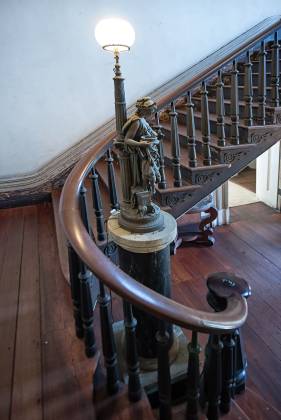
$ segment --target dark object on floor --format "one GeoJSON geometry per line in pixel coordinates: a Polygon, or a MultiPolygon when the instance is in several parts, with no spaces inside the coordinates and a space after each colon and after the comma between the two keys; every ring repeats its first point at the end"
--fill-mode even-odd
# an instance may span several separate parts
{"type": "Polygon", "coordinates": [[[217,210],[213,207],[206,209],[201,210],[209,215],[209,216],[203,219],[199,224],[195,223],[188,223],[178,226],[178,235],[174,242],[171,243],[170,249],[171,255],[175,255],[177,248],[181,247],[185,247],[193,245],[202,246],[212,246],[215,242],[213,235],[213,230],[212,223],[217,217],[217,210]]]}

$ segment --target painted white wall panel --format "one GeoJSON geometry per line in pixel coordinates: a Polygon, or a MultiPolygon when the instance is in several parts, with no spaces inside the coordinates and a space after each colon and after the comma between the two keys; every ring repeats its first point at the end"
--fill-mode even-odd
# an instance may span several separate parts
{"type": "Polygon", "coordinates": [[[113,16],[123,17],[131,22],[136,32],[136,42],[130,53],[124,53],[121,58],[123,72],[126,78],[126,90],[128,106],[139,97],[154,89],[228,42],[266,17],[281,13],[280,0],[254,0],[230,2],[226,4],[221,0],[200,0],[193,2],[182,0],[175,2],[157,0],[137,2],[128,0],[107,0],[103,1],[87,0],[2,0],[0,4],[0,109],[0,178],[31,172],[37,169],[110,119],[114,115],[112,71],[113,60],[111,55],[101,50],[94,39],[94,26],[101,18],[113,16]]]}

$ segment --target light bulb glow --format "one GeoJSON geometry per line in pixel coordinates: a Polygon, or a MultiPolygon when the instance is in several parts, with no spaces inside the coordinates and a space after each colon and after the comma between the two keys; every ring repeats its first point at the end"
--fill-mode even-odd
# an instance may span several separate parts
{"type": "Polygon", "coordinates": [[[122,19],[116,18],[108,18],[100,21],[97,25],[95,29],[95,37],[97,41],[105,50],[113,52],[117,52],[128,51],[133,44],[135,39],[135,33],[132,25],[128,22],[122,19]]]}

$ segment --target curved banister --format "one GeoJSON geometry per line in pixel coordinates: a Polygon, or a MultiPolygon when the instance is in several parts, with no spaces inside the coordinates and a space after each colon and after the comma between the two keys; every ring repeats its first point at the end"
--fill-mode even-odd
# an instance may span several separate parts
{"type": "MultiPolygon", "coordinates": [[[[225,413],[230,409],[231,397],[239,382],[240,388],[240,367],[233,366],[233,354],[243,354],[239,343],[231,333],[241,327],[247,318],[247,304],[244,295],[231,286],[231,281],[223,290],[212,289],[210,276],[207,284],[210,293],[226,299],[226,308],[221,312],[210,312],[191,308],[164,296],[136,281],[111,262],[95,243],[88,225],[84,182],[89,174],[92,180],[93,205],[97,223],[98,241],[100,247],[104,249],[106,235],[97,174],[95,165],[106,153],[111,208],[120,208],[112,198],[116,193],[115,179],[110,149],[117,134],[112,131],[109,135],[91,147],[81,158],[68,177],[63,189],[60,202],[60,217],[69,244],[69,258],[73,307],[76,335],[80,338],[84,336],[86,356],[90,357],[94,354],[96,347],[93,324],[93,303],[91,297],[91,272],[99,279],[100,291],[99,298],[104,359],[107,376],[107,389],[109,394],[117,392],[119,387],[118,359],[110,311],[111,300],[104,284],[124,299],[124,318],[128,378],[128,396],[130,401],[138,401],[142,393],[140,380],[136,333],[136,323],[133,317],[132,304],[148,314],[160,319],[192,331],[192,339],[189,344],[187,408],[186,413],[187,417],[197,418],[201,382],[208,405],[207,418],[218,418],[220,401],[225,413]],[[201,373],[199,361],[200,350],[197,332],[210,334],[206,351],[208,358],[201,373]]],[[[210,135],[207,84],[218,70],[220,70],[216,84],[217,112],[217,125],[224,127],[223,96],[223,82],[220,76],[221,71],[228,70],[227,64],[233,61],[231,76],[231,144],[239,145],[238,125],[239,121],[237,62],[236,58],[247,52],[249,58],[251,48],[274,32],[274,43],[268,47],[272,50],[271,94],[270,99],[278,98],[278,36],[276,32],[281,26],[281,17],[273,17],[264,20],[204,60],[177,77],[173,86],[168,82],[162,89],[162,97],[157,99],[159,111],[166,111],[170,105],[172,111],[169,115],[171,120],[171,141],[174,149],[179,150],[179,141],[175,101],[182,96],[188,94],[187,109],[190,113],[188,123],[192,128],[186,137],[192,140],[193,151],[189,156],[190,167],[196,152],[196,143],[194,125],[193,105],[191,100],[192,90],[202,82],[201,97],[201,126],[203,147],[203,165],[211,167],[210,135]]],[[[169,333],[166,329],[166,322],[160,322],[156,336],[158,352],[158,383],[160,418],[171,419],[171,385],[169,363],[169,333]]],[[[258,123],[265,125],[266,87],[261,81],[266,80],[266,62],[264,50],[264,42],[261,42],[259,65],[259,89],[258,112],[258,123]]],[[[180,187],[181,170],[173,172],[175,186],[180,187]]],[[[249,116],[252,111],[253,92],[248,91],[249,116]]],[[[246,87],[252,79],[252,71],[246,72],[244,78],[246,87]]],[[[179,155],[176,151],[172,157],[174,167],[180,164],[179,155]]],[[[217,307],[208,299],[209,305],[217,311],[222,307],[217,307]]],[[[158,112],[155,125],[159,128],[158,112]]],[[[225,138],[223,134],[218,141],[218,147],[221,137],[225,145],[225,138]]],[[[209,190],[201,190],[201,197],[209,190]]],[[[185,209],[193,204],[191,199],[185,209]]],[[[250,127],[256,130],[260,127],[250,127]]],[[[245,354],[241,359],[245,360],[245,354]]]]}
{"type": "MultiPolygon", "coordinates": [[[[60,214],[65,233],[69,241],[81,259],[98,278],[119,295],[128,301],[157,317],[187,328],[203,332],[223,332],[236,329],[243,324],[247,316],[247,305],[245,299],[234,294],[227,300],[228,304],[226,309],[219,313],[211,313],[193,309],[180,304],[155,292],[139,283],[126,274],[111,262],[97,247],[86,230],[81,219],[79,205],[79,198],[80,188],[85,178],[93,166],[106,151],[115,136],[114,131],[102,141],[95,145],[84,154],[67,179],[62,194],[60,205],[60,214]]],[[[175,89],[158,100],[158,110],[162,109],[199,84],[203,80],[207,79],[224,66],[253,47],[258,42],[263,40],[273,32],[280,28],[281,24],[280,15],[266,19],[244,34],[239,36],[231,43],[218,51],[216,57],[209,66],[201,67],[186,81],[182,83],[175,89]]]]}
{"type": "Polygon", "coordinates": [[[99,249],[95,244],[85,228],[81,218],[79,206],[79,191],[84,179],[106,149],[111,136],[109,136],[102,144],[94,145],[81,159],[69,175],[63,189],[60,204],[60,215],[64,230],[67,238],[81,259],[98,278],[121,297],[157,317],[186,328],[208,333],[215,332],[219,333],[234,330],[244,323],[247,316],[247,307],[246,300],[238,295],[234,294],[229,298],[227,307],[223,312],[217,313],[207,312],[190,308],[178,303],[155,292],[139,283],[126,274],[111,262],[99,249]]]}

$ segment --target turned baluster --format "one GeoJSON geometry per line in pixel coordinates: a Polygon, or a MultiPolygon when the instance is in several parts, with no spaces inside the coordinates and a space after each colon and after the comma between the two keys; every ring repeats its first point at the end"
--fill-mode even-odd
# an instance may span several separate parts
{"type": "Polygon", "coordinates": [[[79,275],[80,282],[81,304],[81,311],[83,327],[84,332],[85,352],[87,357],[92,357],[96,352],[96,347],[94,329],[93,323],[94,319],[93,314],[93,305],[91,293],[91,284],[92,274],[87,268],[85,264],[81,261],[81,267],[79,275]]]}
{"type": "Polygon", "coordinates": [[[225,146],[226,143],[225,138],[225,124],[224,119],[225,115],[224,102],[224,84],[222,78],[222,73],[220,69],[218,72],[218,77],[216,85],[216,102],[217,124],[217,131],[218,143],[217,141],[218,146],[225,146]]]}
{"type": "Polygon", "coordinates": [[[187,403],[186,420],[198,420],[199,416],[199,381],[200,377],[199,366],[199,355],[201,350],[198,341],[198,336],[197,332],[192,332],[192,339],[188,346],[189,358],[188,362],[187,381],[187,403]]]}
{"type": "Polygon", "coordinates": [[[222,354],[223,344],[218,335],[211,335],[209,340],[207,353],[208,353],[207,357],[208,359],[206,376],[207,392],[208,409],[207,410],[207,418],[210,420],[217,420],[219,417],[219,411],[221,395],[222,381],[222,354]]]}
{"type": "Polygon", "coordinates": [[[80,211],[82,220],[85,227],[87,231],[91,236],[92,234],[92,233],[89,222],[87,205],[86,198],[87,189],[86,189],[83,184],[80,189],[80,211]]]}
{"type": "Polygon", "coordinates": [[[106,238],[106,234],[104,222],[104,218],[102,204],[101,196],[100,192],[98,179],[98,175],[94,168],[93,168],[91,172],[90,178],[92,181],[92,194],[93,206],[96,218],[97,238],[98,241],[104,241],[106,238]]]}
{"type": "Polygon", "coordinates": [[[123,306],[124,320],[126,339],[126,355],[128,374],[129,379],[128,382],[128,393],[130,401],[134,402],[140,400],[142,392],[139,373],[139,364],[137,351],[136,334],[136,328],[137,322],[135,318],[133,317],[132,306],[129,302],[123,301],[123,306]]]}
{"type": "Polygon", "coordinates": [[[275,32],[274,37],[274,42],[272,46],[272,54],[271,75],[271,104],[274,108],[279,106],[279,50],[280,46],[278,42],[278,32],[275,32]]]}
{"type": "Polygon", "coordinates": [[[197,165],[196,144],[195,133],[194,112],[194,105],[192,102],[191,94],[190,90],[187,94],[187,141],[188,145],[189,165],[191,167],[196,167],[197,165]]]}
{"type": "Polygon", "coordinates": [[[266,96],[266,56],[267,54],[265,50],[265,44],[262,40],[259,55],[259,65],[258,86],[258,110],[257,121],[259,125],[265,125],[265,118],[266,96]]]}
{"type": "Polygon", "coordinates": [[[80,282],[79,278],[80,264],[80,260],[78,256],[72,246],[68,242],[68,252],[69,270],[69,274],[71,290],[71,294],[73,305],[73,315],[75,323],[75,330],[77,338],[83,338],[84,334],[83,325],[81,315],[81,303],[80,282]]]}
{"type": "Polygon", "coordinates": [[[229,413],[231,406],[231,397],[233,396],[234,374],[234,363],[235,343],[232,334],[228,334],[222,337],[223,346],[222,355],[222,384],[221,401],[220,408],[223,413],[229,413]]]}
{"type": "Polygon", "coordinates": [[[102,342],[104,361],[107,374],[107,390],[110,395],[114,394],[119,391],[120,382],[120,378],[117,360],[117,355],[114,336],[113,331],[113,323],[111,313],[111,300],[110,296],[102,282],[99,282],[100,292],[98,297],[98,301],[100,309],[100,318],[101,326],[102,342]]]}
{"type": "Polygon", "coordinates": [[[210,126],[209,117],[208,96],[208,92],[206,88],[206,84],[204,80],[202,83],[201,92],[201,128],[203,145],[202,146],[203,160],[203,164],[207,166],[211,165],[211,161],[210,140],[210,126]]]}
{"type": "Polygon", "coordinates": [[[174,186],[176,187],[180,187],[182,186],[182,182],[180,164],[180,151],[179,136],[178,132],[177,113],[175,109],[175,104],[173,101],[171,104],[171,112],[169,113],[171,121],[171,145],[172,157],[172,161],[174,180],[174,186]]]}
{"type": "Polygon", "coordinates": [[[240,140],[239,139],[239,107],[238,84],[238,76],[237,63],[234,59],[231,74],[231,126],[230,130],[231,144],[235,145],[239,145],[240,140]]]}
{"type": "Polygon", "coordinates": [[[158,346],[158,382],[159,404],[159,410],[160,420],[171,420],[172,416],[171,405],[171,382],[169,360],[169,355],[170,339],[167,329],[165,321],[159,321],[159,330],[156,335],[156,338],[158,346]]]}
{"type": "Polygon", "coordinates": [[[245,125],[250,126],[254,125],[253,124],[253,112],[252,108],[253,96],[252,72],[252,65],[250,56],[250,52],[248,50],[247,55],[246,62],[244,65],[245,72],[244,87],[244,96],[245,106],[244,119],[245,125]]]}
{"type": "Polygon", "coordinates": [[[120,208],[117,191],[116,186],[116,181],[115,177],[114,164],[113,165],[114,160],[112,157],[110,148],[109,150],[108,148],[106,155],[107,155],[106,160],[107,164],[108,182],[109,189],[110,201],[111,209],[113,210],[117,210],[120,208]]]}
{"type": "Polygon", "coordinates": [[[165,173],[165,169],[164,152],[163,143],[164,135],[161,129],[159,118],[159,112],[155,113],[155,120],[156,126],[155,128],[157,132],[159,143],[158,147],[159,153],[159,161],[160,165],[159,166],[160,177],[161,179],[159,183],[158,181],[158,187],[161,189],[165,189],[167,186],[166,178],[165,173]]]}
{"type": "MultiPolygon", "coordinates": [[[[92,274],[87,268],[83,261],[80,261],[80,271],[79,275],[80,285],[81,307],[81,316],[83,325],[85,348],[85,352],[87,357],[91,357],[95,355],[96,349],[95,338],[93,324],[93,304],[92,300],[90,282],[91,284],[92,274]]],[[[87,190],[83,185],[80,189],[80,208],[81,216],[83,223],[89,234],[90,234],[90,228],[88,220],[87,211],[86,199],[85,195],[87,190]]]]}

